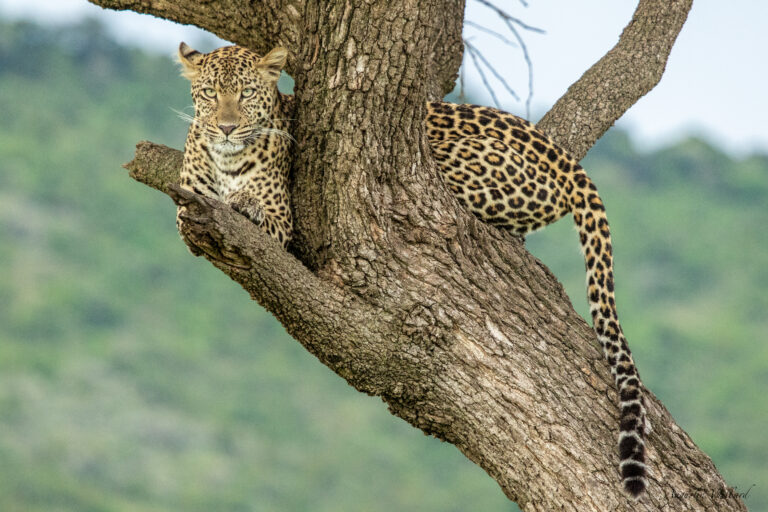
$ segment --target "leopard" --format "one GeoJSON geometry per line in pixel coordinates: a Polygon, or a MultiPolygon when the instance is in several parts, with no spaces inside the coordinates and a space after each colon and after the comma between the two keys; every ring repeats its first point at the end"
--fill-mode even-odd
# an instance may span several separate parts
{"type": "MultiPolygon", "coordinates": [[[[286,48],[276,47],[263,56],[247,48],[235,45],[222,47],[208,53],[201,53],[182,42],[177,51],[182,74],[190,83],[195,112],[194,116],[183,116],[190,123],[185,144],[179,185],[184,189],[225,203],[257,225],[286,249],[292,238],[293,230],[292,213],[288,191],[292,138],[289,133],[289,119],[284,116],[290,108],[290,97],[279,92],[277,84],[288,55],[286,48]]],[[[177,226],[181,232],[185,211],[183,206],[177,209],[177,226]]],[[[190,248],[194,255],[198,250],[190,248]]]]}
{"type": "Polygon", "coordinates": [[[588,303],[594,329],[618,391],[620,413],[618,442],[622,487],[629,497],[637,500],[647,491],[647,475],[645,441],[651,429],[647,415],[644,388],[618,318],[615,300],[612,241],[605,208],[596,187],[577,160],[531,122],[494,108],[467,104],[427,102],[425,122],[426,135],[442,180],[461,204],[482,221],[523,237],[569,214],[573,215],[585,261],[588,303]]]}
{"type": "MultiPolygon", "coordinates": [[[[477,105],[428,101],[424,121],[425,135],[443,182],[462,206],[485,223],[523,237],[572,213],[585,261],[588,301],[593,326],[619,395],[619,471],[625,492],[636,500],[648,489],[645,440],[651,429],[646,410],[645,391],[619,320],[615,300],[612,240],[605,209],[596,187],[578,161],[533,123],[501,110],[477,105]]],[[[242,46],[226,46],[203,55],[182,42],[178,51],[183,74],[190,82],[196,111],[186,139],[180,186],[193,192],[226,202],[286,247],[292,238],[292,214],[287,189],[291,139],[284,106],[292,101],[275,87],[288,53],[284,48],[275,48],[263,57],[242,46]]],[[[176,217],[180,228],[183,221],[183,206],[176,217]]]]}

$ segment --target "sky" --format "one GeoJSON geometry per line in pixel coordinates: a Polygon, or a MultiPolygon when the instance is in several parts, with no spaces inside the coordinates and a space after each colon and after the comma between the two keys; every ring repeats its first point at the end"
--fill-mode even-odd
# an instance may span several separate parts
{"type": "MultiPolygon", "coordinates": [[[[764,120],[768,114],[768,59],[765,54],[768,49],[768,2],[764,0],[695,0],[693,9],[673,49],[660,84],[627,112],[617,125],[630,130],[640,148],[664,147],[690,135],[699,136],[738,156],[755,152],[768,153],[768,128],[764,120]]],[[[521,0],[496,0],[507,12],[528,24],[544,30],[544,34],[521,31],[535,69],[531,120],[536,121],[567,89],[585,71],[614,45],[637,5],[637,0],[527,0],[528,8],[521,0]]],[[[49,24],[71,23],[88,16],[103,20],[118,41],[171,56],[182,39],[204,52],[224,43],[201,30],[128,11],[106,11],[83,0],[0,0],[0,17],[16,19],[30,19],[49,24]]],[[[528,93],[528,74],[521,48],[504,45],[496,37],[467,26],[464,35],[500,73],[521,98],[518,102],[488,75],[502,108],[526,117],[525,100],[528,93]]],[[[496,14],[476,0],[467,0],[466,19],[513,38],[496,14]]],[[[486,94],[473,64],[468,61],[465,73],[467,89],[480,93],[482,103],[493,105],[491,97],[486,94]]]]}

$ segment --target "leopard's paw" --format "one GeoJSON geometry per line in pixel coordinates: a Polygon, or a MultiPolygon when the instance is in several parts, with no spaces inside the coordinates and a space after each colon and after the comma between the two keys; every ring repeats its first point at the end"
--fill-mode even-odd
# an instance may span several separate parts
{"type": "Polygon", "coordinates": [[[259,201],[254,198],[242,195],[234,197],[230,203],[230,206],[236,211],[240,213],[257,225],[260,226],[264,223],[265,217],[265,212],[259,201]]]}

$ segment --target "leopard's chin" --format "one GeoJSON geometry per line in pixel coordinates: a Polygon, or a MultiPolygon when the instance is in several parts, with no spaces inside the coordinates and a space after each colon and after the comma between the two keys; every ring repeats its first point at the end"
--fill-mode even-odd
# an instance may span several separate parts
{"type": "Polygon", "coordinates": [[[241,151],[245,148],[245,143],[240,141],[234,141],[226,139],[221,139],[212,141],[212,150],[220,154],[232,154],[237,153],[241,151]]]}

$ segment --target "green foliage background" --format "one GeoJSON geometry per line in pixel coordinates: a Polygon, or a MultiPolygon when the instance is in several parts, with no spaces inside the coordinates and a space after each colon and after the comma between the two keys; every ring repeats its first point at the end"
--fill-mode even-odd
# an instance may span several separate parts
{"type": "MultiPolygon", "coordinates": [[[[186,128],[170,109],[189,106],[187,87],[170,60],[117,46],[92,21],[69,29],[43,28],[24,23],[0,23],[0,452],[0,511],[515,511],[492,480],[451,446],[427,437],[389,414],[380,400],[360,395],[310,356],[238,287],[207,263],[189,255],[175,232],[173,204],[164,196],[130,180],[120,164],[132,158],[133,143],[144,138],[181,148],[186,128]]],[[[617,264],[617,293],[624,326],[645,381],[733,484],[748,493],[747,504],[753,510],[768,510],[768,450],[765,433],[768,374],[768,229],[768,157],[760,155],[738,160],[699,140],[689,140],[653,153],[637,153],[624,133],[613,131],[594,148],[584,163],[600,189],[612,222],[617,264]]],[[[528,247],[558,274],[580,312],[587,313],[582,262],[574,230],[566,220],[528,238],[528,247]]]]}

